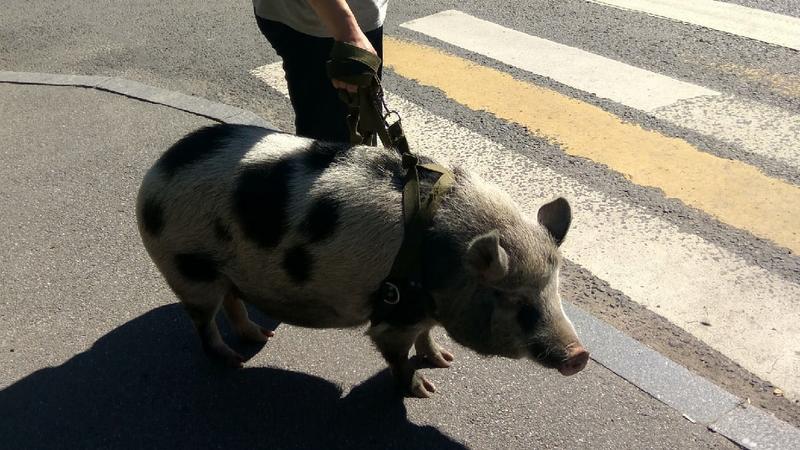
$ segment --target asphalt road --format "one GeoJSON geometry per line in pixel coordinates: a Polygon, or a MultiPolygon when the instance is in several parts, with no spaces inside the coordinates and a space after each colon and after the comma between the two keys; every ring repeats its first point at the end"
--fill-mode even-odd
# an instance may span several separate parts
{"type": "MultiPolygon", "coordinates": [[[[151,404],[163,396],[173,399],[165,413],[134,423],[152,440],[159,440],[153,428],[179,426],[180,412],[190,407],[175,398],[190,396],[216,382],[195,380],[171,393],[170,387],[195,374],[192,364],[172,355],[192,351],[191,337],[155,329],[165,323],[188,329],[167,305],[173,301],[133,239],[129,201],[144,167],[170,142],[201,121],[149,108],[155,119],[131,113],[119,117],[120,128],[113,142],[108,142],[107,129],[97,128],[73,137],[67,126],[53,139],[41,143],[34,137],[48,135],[33,118],[38,117],[36,92],[3,90],[5,95],[30,105],[25,109],[2,108],[3,120],[16,120],[4,140],[23,144],[5,152],[8,170],[3,188],[9,243],[4,252],[8,297],[3,314],[6,347],[17,346],[2,375],[13,399],[49,387],[61,374],[84,377],[101,388],[96,401],[114,408],[131,408],[134,415],[153,415],[151,404]],[[128,345],[143,367],[134,391],[141,394],[165,364],[173,374],[139,399],[91,370],[96,365],[117,379],[138,368],[113,355],[128,345]],[[155,362],[148,362],[140,340],[151,346],[155,362]],[[48,365],[56,366],[55,373],[33,372],[48,365]],[[171,129],[155,127],[152,121],[174,124],[171,129]],[[142,133],[157,128],[160,134],[142,133]]],[[[741,160],[775,179],[797,186],[800,176],[796,168],[706,134],[407,29],[399,24],[453,8],[499,25],[786,112],[795,117],[800,113],[800,56],[797,51],[715,31],[582,1],[527,1],[459,2],[392,1],[385,34],[429,45],[600,108],[647,129],[681,139],[709,154],[741,160]]],[[[0,70],[118,76],[252,110],[282,129],[292,130],[292,112],[283,94],[249,72],[278,60],[256,28],[249,2],[129,2],[87,1],[76,4],[48,2],[33,10],[26,2],[11,1],[0,20],[0,70]]],[[[538,446],[561,446],[581,440],[608,445],[664,446],[650,430],[661,429],[678,444],[683,435],[695,440],[682,446],[727,445],[724,440],[677,420],[666,420],[668,410],[596,366],[567,415],[556,424],[523,405],[575,397],[574,386],[540,372],[547,398],[524,393],[531,368],[491,360],[467,364],[467,372],[450,371],[438,384],[459,386],[439,406],[394,403],[387,417],[407,420],[393,432],[407,431],[427,444],[458,441],[476,447],[503,447],[533,438],[538,446]],[[514,398],[507,411],[520,421],[494,417],[495,407],[514,398]],[[494,422],[504,424],[506,442],[489,436],[494,422]],[[608,422],[596,422],[599,409],[608,412],[608,422]],[[498,384],[497,371],[515,374],[498,384]]],[[[425,86],[388,69],[384,86],[427,110],[502,145],[510,153],[553,169],[560,176],[575,179],[594,191],[634,206],[791,284],[800,282],[800,259],[790,250],[664,195],[656,188],[641,186],[599,162],[565,155],[558,145],[533,135],[523,126],[465,106],[439,88],[425,86]]],[[[696,372],[794,424],[800,424],[800,404],[776,394],[774,383],[660,314],[656,306],[637,303],[629,293],[580,264],[568,262],[561,287],[575,303],[696,372]]],[[[242,422],[249,431],[260,424],[242,404],[250,400],[245,386],[257,387],[261,372],[278,380],[256,401],[268,410],[267,397],[289,390],[314,390],[345,418],[359,415],[357,398],[374,395],[385,382],[379,361],[358,335],[299,332],[305,347],[342,341],[334,362],[288,346],[246,372],[231,398],[214,397],[203,407],[222,424],[242,422]],[[227,418],[211,405],[236,411],[227,418]]],[[[83,111],[73,93],[49,93],[57,123],[78,123],[83,111]]],[[[785,2],[739,1],[735,3],[795,17],[800,16],[800,4],[785,2]]],[[[47,391],[59,411],[93,388],[77,386],[68,395],[47,391]]],[[[319,413],[310,419],[320,433],[330,424],[342,426],[341,417],[319,413]]],[[[102,97],[91,106],[110,115],[119,114],[112,99],[102,97]]],[[[265,443],[244,432],[219,443],[265,443]]],[[[301,416],[305,410],[284,396],[289,418],[301,416]]],[[[94,410],[81,402],[65,415],[78,417],[94,410]]],[[[96,418],[108,428],[121,415],[96,418]]],[[[188,428],[206,437],[208,423],[188,428]]],[[[196,435],[188,431],[175,435],[191,441],[196,435]]],[[[714,332],[735,334],[737,330],[714,328],[714,332]]],[[[390,426],[377,418],[371,426],[390,426]]],[[[125,434],[104,438],[119,442],[125,434]]],[[[343,442],[360,436],[342,435],[343,442]]],[[[73,429],[69,419],[60,426],[73,429]]]]}
{"type": "Polygon", "coordinates": [[[732,448],[730,441],[693,423],[596,363],[578,377],[566,378],[528,362],[481,358],[444,340],[457,353],[458,363],[448,370],[427,370],[439,389],[434,400],[404,399],[396,393],[383,361],[360,330],[311,330],[281,325],[265,349],[238,346],[251,359],[244,370],[233,371],[216,368],[204,357],[190,323],[140,245],[134,218],[135,193],[142,174],[163,149],[185,132],[209,122],[191,115],[105,93],[73,88],[0,85],[4,107],[2,140],[16,144],[2,157],[4,246],[1,255],[4,284],[0,401],[6,413],[0,421],[0,434],[9,448],[138,448],[142,447],[217,448],[496,448],[633,447],[732,448]]]}

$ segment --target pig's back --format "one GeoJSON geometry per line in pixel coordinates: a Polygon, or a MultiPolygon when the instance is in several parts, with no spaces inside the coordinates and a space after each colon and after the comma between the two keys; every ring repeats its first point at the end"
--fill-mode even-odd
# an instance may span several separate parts
{"type": "Polygon", "coordinates": [[[168,150],[145,176],[137,202],[140,230],[146,247],[158,266],[171,264],[176,254],[210,254],[221,272],[244,297],[278,319],[309,326],[348,326],[363,322],[369,315],[368,296],[388,273],[402,237],[400,162],[394,154],[384,149],[322,143],[257,127],[220,125],[199,130],[187,136],[168,150]],[[317,316],[317,325],[306,320],[310,316],[317,316]]]}

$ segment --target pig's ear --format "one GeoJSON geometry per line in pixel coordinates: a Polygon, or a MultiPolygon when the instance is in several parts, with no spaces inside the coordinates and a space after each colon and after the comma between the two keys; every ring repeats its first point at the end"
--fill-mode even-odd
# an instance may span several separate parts
{"type": "Polygon", "coordinates": [[[554,239],[557,245],[561,245],[566,235],[571,223],[571,209],[569,204],[566,199],[560,197],[540,207],[538,214],[538,221],[550,234],[554,239]]]}
{"type": "Polygon", "coordinates": [[[507,253],[500,245],[498,232],[495,230],[479,236],[470,242],[465,259],[466,266],[485,281],[490,282],[498,281],[506,276],[509,270],[509,262],[507,253]]]}

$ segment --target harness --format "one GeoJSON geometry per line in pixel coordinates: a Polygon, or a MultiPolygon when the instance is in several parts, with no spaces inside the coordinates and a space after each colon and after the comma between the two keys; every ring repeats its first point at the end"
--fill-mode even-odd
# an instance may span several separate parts
{"type": "Polygon", "coordinates": [[[385,147],[394,149],[400,154],[404,173],[402,200],[404,228],[403,241],[388,276],[373,294],[373,313],[370,319],[374,325],[381,322],[393,325],[410,325],[433,313],[432,297],[422,284],[420,259],[424,231],[432,225],[434,216],[445,194],[454,183],[453,172],[437,163],[421,164],[417,156],[411,152],[403,131],[399,114],[387,107],[377,74],[382,61],[377,56],[353,45],[336,41],[332,49],[331,58],[327,63],[328,76],[358,86],[355,94],[339,90],[340,97],[348,106],[347,122],[350,133],[350,142],[355,145],[376,145],[376,134],[385,147]],[[421,194],[420,171],[430,172],[436,179],[430,190],[423,198],[421,194]],[[390,124],[388,119],[395,116],[397,120],[390,124]]]}

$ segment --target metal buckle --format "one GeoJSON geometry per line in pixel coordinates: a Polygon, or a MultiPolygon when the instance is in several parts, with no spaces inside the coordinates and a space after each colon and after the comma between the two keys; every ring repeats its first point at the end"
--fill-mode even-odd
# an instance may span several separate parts
{"type": "Polygon", "coordinates": [[[401,121],[401,118],[398,112],[394,110],[388,110],[387,108],[387,112],[383,117],[384,122],[386,123],[388,128],[389,122],[389,118],[393,116],[397,119],[394,123],[397,123],[401,121]]]}
{"type": "Polygon", "coordinates": [[[385,291],[382,301],[385,303],[392,305],[399,303],[400,299],[400,293],[399,289],[396,285],[388,281],[383,285],[390,290],[385,289],[386,293],[385,291]]]}

